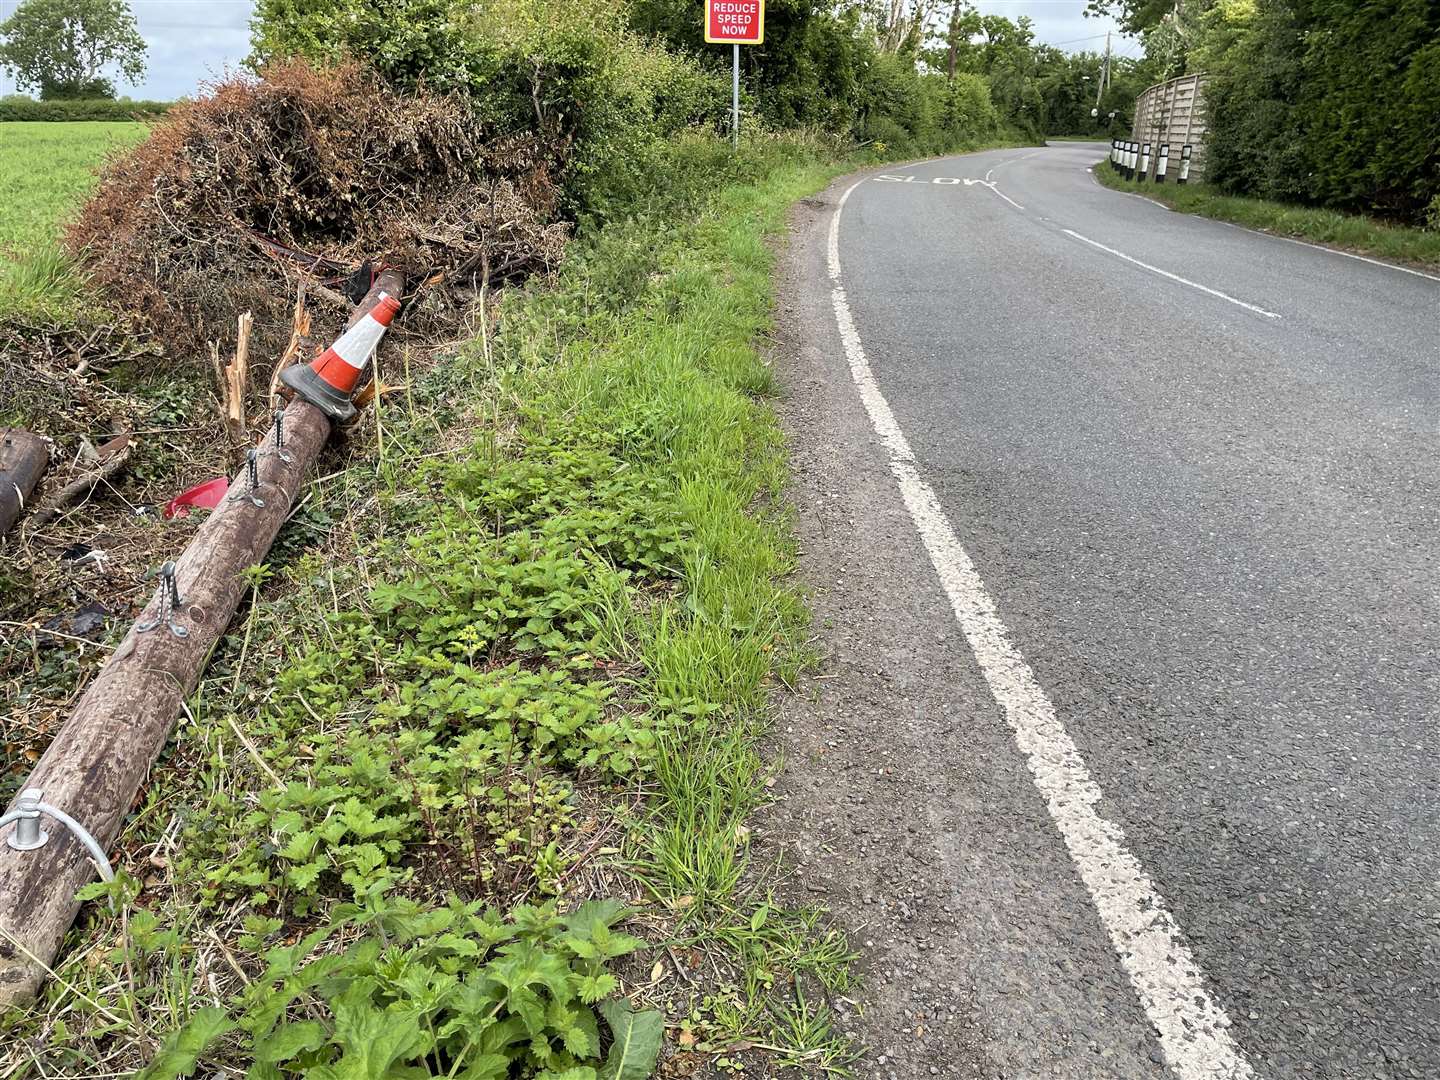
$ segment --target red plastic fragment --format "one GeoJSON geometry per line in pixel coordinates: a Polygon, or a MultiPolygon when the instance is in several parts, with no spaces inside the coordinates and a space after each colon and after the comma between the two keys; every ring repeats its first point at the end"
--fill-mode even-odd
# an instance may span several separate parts
{"type": "Polygon", "coordinates": [[[165,519],[188,516],[189,507],[212,509],[219,505],[227,493],[229,481],[227,477],[218,477],[185,491],[168,502],[161,513],[165,519]]]}

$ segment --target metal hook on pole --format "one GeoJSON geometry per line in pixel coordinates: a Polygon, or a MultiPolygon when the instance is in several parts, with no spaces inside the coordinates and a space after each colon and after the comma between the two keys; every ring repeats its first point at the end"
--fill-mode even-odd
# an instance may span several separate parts
{"type": "Polygon", "coordinates": [[[167,626],[173,636],[180,638],[188,636],[189,630],[176,621],[176,616],[183,603],[178,587],[176,575],[176,564],[172,561],[166,561],[161,567],[159,572],[160,582],[158,594],[159,607],[153,618],[137,622],[135,626],[135,633],[146,633],[163,624],[167,626]]]}
{"type": "Polygon", "coordinates": [[[276,456],[285,464],[291,464],[294,460],[285,448],[284,443],[284,424],[285,408],[281,407],[276,409],[273,416],[274,422],[274,440],[276,456]]]}
{"type": "Polygon", "coordinates": [[[264,507],[265,502],[258,494],[259,483],[258,468],[258,452],[252,448],[246,451],[246,468],[247,486],[241,491],[242,495],[248,498],[252,505],[258,508],[264,507]]]}

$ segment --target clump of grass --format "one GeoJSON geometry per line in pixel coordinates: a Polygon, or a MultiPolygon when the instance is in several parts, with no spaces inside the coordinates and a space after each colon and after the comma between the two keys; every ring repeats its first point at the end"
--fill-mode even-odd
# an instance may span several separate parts
{"type": "Polygon", "coordinates": [[[12,317],[17,316],[48,322],[62,322],[75,312],[84,290],[83,280],[69,257],[56,245],[52,243],[42,246],[34,252],[9,263],[0,263],[0,299],[12,317]]]}
{"type": "Polygon", "coordinates": [[[1229,195],[1201,182],[1182,185],[1126,180],[1108,161],[1098,164],[1094,174],[1103,185],[1119,190],[1141,192],[1180,212],[1190,213],[1371,256],[1440,270],[1440,231],[1395,225],[1364,216],[1316,207],[1306,207],[1254,198],[1229,195]]]}

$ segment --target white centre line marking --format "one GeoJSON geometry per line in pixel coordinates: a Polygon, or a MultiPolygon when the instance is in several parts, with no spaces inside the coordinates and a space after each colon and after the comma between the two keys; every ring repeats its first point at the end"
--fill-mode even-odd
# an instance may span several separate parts
{"type": "Polygon", "coordinates": [[[1245,302],[1218,290],[1213,289],[1136,259],[1122,252],[1093,240],[1067,228],[1062,230],[1065,234],[1149,271],[1176,282],[1193,288],[1268,318],[1281,319],[1281,315],[1245,302]]]}
{"type": "Polygon", "coordinates": [[[828,230],[828,264],[834,313],[851,373],[874,429],[888,455],[890,468],[963,632],[995,700],[1002,707],[1033,778],[1155,1032],[1172,1074],[1180,1080],[1252,1080],[1254,1072],[1230,1033],[1231,1020],[1206,989],[1204,977],[1166,903],[1127,844],[1122,828],[1096,811],[1103,794],[1025,658],[1014,645],[992,597],[944,513],[935,492],[920,475],[912,451],[870,368],[842,285],[838,229],[844,204],[862,181],[851,186],[840,199],[828,230]]]}
{"type": "Polygon", "coordinates": [[[996,182],[989,182],[982,185],[988,188],[995,194],[1018,210],[1023,211],[1024,207],[1019,204],[999,190],[996,182]]]}

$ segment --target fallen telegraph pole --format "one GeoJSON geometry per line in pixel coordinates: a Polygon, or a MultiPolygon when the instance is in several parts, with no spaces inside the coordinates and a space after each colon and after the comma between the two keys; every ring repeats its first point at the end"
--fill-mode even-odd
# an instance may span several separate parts
{"type": "MultiPolygon", "coordinates": [[[[96,875],[83,837],[71,830],[77,823],[102,853],[112,845],[153,764],[167,742],[185,698],[193,691],[212,651],[236,611],[245,586],[242,571],[264,560],[297,495],[306,472],[330,437],[333,417],[343,418],[350,404],[338,401],[334,386],[302,385],[230,487],[228,496],[210,515],[178,560],[162,569],[157,592],[86,691],[33,770],[8,814],[21,813],[0,847],[0,1008],[28,1000],[37,992],[79,908],[75,892],[96,875]]],[[[386,270],[351,314],[351,330],[315,364],[339,364],[352,385],[369,357],[339,349],[346,340],[377,340],[398,306],[404,283],[398,272],[386,270]]]]}

